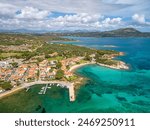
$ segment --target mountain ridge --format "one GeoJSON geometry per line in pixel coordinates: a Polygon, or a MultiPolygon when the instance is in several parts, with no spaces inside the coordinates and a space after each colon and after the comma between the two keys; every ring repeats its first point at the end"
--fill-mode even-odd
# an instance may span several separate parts
{"type": "Polygon", "coordinates": [[[85,31],[85,30],[67,31],[65,30],[64,32],[63,30],[57,31],[48,31],[40,30],[42,31],[36,30],[38,31],[33,30],[35,31],[29,30],[23,30],[21,33],[21,30],[16,30],[12,31],[14,30],[8,31],[0,31],[0,33],[14,33],[31,34],[35,34],[48,35],[52,35],[53,37],[53,35],[57,36],[55,35],[62,36],[69,36],[86,37],[150,37],[150,32],[142,32],[134,28],[122,28],[118,29],[109,31],[101,31],[103,32],[97,31],[85,31]]]}
{"type": "Polygon", "coordinates": [[[141,32],[133,28],[122,28],[118,29],[109,31],[99,32],[83,32],[71,33],[67,33],[63,35],[77,36],[90,37],[150,37],[150,32],[141,32]]]}

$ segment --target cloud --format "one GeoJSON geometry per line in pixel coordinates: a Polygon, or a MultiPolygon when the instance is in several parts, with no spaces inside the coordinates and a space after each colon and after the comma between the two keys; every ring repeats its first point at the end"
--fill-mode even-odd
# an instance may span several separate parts
{"type": "Polygon", "coordinates": [[[39,9],[52,11],[68,13],[98,13],[109,14],[111,12],[125,8],[129,6],[128,4],[112,3],[108,3],[103,0],[71,0],[73,1],[67,0],[63,0],[63,2],[60,0],[27,0],[12,0],[14,1],[6,0],[0,0],[4,3],[8,3],[17,6],[18,8],[22,8],[26,5],[27,6],[31,6],[35,8],[39,8],[39,9]]]}
{"type": "Polygon", "coordinates": [[[46,18],[49,14],[49,12],[45,10],[40,10],[36,8],[25,6],[27,7],[25,7],[21,10],[20,10],[18,14],[17,12],[16,18],[29,19],[42,19],[46,18]]]}
{"type": "Polygon", "coordinates": [[[63,17],[64,16],[59,16],[59,17],[54,19],[54,21],[59,22],[59,21],[62,22],[70,22],[77,23],[75,22],[84,23],[91,23],[97,21],[101,18],[102,18],[104,17],[98,14],[91,15],[86,13],[79,13],[81,14],[70,15],[66,15],[63,17]]]}
{"type": "Polygon", "coordinates": [[[78,14],[70,15],[60,16],[56,18],[54,18],[51,20],[49,20],[48,27],[52,27],[54,28],[55,26],[55,29],[69,29],[73,30],[84,29],[90,30],[91,29],[95,29],[99,26],[98,21],[99,21],[104,18],[103,17],[103,16],[99,14],[93,14],[95,15],[84,13],[80,13],[78,14]]]}
{"type": "Polygon", "coordinates": [[[80,29],[80,30],[84,29],[93,30],[103,30],[116,29],[122,27],[131,26],[136,25],[136,27],[143,27],[150,25],[149,22],[150,17],[149,13],[150,7],[150,0],[141,0],[143,1],[135,0],[79,0],[63,0],[63,2],[60,0],[12,0],[0,0],[0,29],[23,29],[21,28],[30,29],[53,30],[58,30],[62,29],[67,30],[76,30],[80,29]],[[136,13],[140,11],[140,14],[136,13]]]}
{"type": "Polygon", "coordinates": [[[14,17],[16,10],[16,6],[15,6],[11,4],[4,3],[0,3],[0,17],[3,18],[14,17]]]}
{"type": "Polygon", "coordinates": [[[115,27],[119,27],[122,23],[122,19],[120,17],[116,18],[104,18],[104,16],[96,14],[94,15],[89,14],[85,13],[81,13],[81,14],[70,15],[60,16],[58,18],[54,18],[50,23],[49,25],[54,26],[55,26],[56,24],[57,28],[61,28],[76,29],[74,30],[81,29],[85,29],[87,30],[92,29],[97,30],[101,31],[99,30],[109,29],[115,27]]]}
{"type": "Polygon", "coordinates": [[[148,22],[145,20],[145,16],[142,14],[143,15],[138,14],[134,14],[132,17],[133,20],[137,23],[143,25],[150,25],[150,22],[148,22]]]}
{"type": "Polygon", "coordinates": [[[132,17],[133,20],[141,24],[145,24],[145,16],[144,15],[134,14],[132,17]]]}
{"type": "MultiPolygon", "coordinates": [[[[36,30],[62,30],[79,30],[83,29],[90,30],[103,30],[112,29],[120,26],[121,24],[122,26],[122,20],[120,17],[114,18],[109,18],[99,14],[93,14],[95,15],[84,13],[79,13],[81,14],[76,14],[60,16],[55,18],[45,19],[39,19],[31,20],[27,19],[32,17],[26,17],[20,18],[16,17],[13,19],[8,19],[4,21],[5,20],[0,19],[0,24],[1,28],[5,28],[14,29],[24,28],[36,30]],[[27,18],[26,20],[23,18],[27,18]]],[[[31,16],[30,14],[29,16],[31,16]]]]}
{"type": "Polygon", "coordinates": [[[119,18],[115,18],[109,19],[111,18],[107,18],[101,23],[108,25],[116,25],[121,23],[122,18],[118,17],[119,18]]]}

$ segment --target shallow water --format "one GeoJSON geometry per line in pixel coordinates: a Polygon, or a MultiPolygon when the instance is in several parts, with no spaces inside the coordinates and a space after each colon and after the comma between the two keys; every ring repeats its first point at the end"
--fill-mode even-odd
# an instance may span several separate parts
{"type": "Polygon", "coordinates": [[[76,37],[74,38],[82,42],[68,42],[65,44],[74,44],[82,46],[91,47],[99,49],[111,49],[125,52],[126,54],[125,56],[116,58],[122,60],[129,64],[131,69],[127,71],[121,70],[115,70],[108,68],[95,65],[88,65],[80,68],[75,72],[79,75],[88,78],[87,82],[83,85],[80,88],[77,92],[77,97],[75,102],[69,102],[68,90],[58,87],[53,87],[47,91],[45,95],[39,95],[38,93],[43,85],[35,85],[27,92],[24,90],[13,95],[0,100],[0,112],[46,112],[150,112],[150,38],[82,38],[76,37]]]}

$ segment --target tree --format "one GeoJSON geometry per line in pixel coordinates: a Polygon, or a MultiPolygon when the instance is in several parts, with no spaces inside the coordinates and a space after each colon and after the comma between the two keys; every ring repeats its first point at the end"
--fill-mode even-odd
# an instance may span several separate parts
{"type": "Polygon", "coordinates": [[[58,62],[56,66],[57,69],[60,69],[62,66],[61,62],[58,62]]]}
{"type": "Polygon", "coordinates": [[[40,73],[39,69],[37,72],[37,76],[39,77],[40,73]]]}
{"type": "Polygon", "coordinates": [[[17,68],[18,67],[18,63],[16,62],[12,62],[14,63],[11,63],[14,68],[17,68]]]}
{"type": "Polygon", "coordinates": [[[93,59],[88,55],[86,55],[84,59],[90,61],[93,59]]]}
{"type": "Polygon", "coordinates": [[[0,86],[5,90],[11,90],[13,87],[10,82],[2,81],[0,81],[0,86]]]}
{"type": "Polygon", "coordinates": [[[49,54],[45,54],[45,56],[46,60],[48,58],[50,58],[49,54]]]}
{"type": "Polygon", "coordinates": [[[64,76],[64,71],[62,70],[58,70],[56,74],[56,79],[59,80],[63,78],[64,76]]]}

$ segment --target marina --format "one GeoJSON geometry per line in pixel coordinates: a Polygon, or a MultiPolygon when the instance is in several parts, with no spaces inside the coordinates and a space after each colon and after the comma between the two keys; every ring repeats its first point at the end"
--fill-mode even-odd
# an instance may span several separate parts
{"type": "Polygon", "coordinates": [[[38,93],[40,95],[45,95],[48,89],[51,89],[51,87],[56,85],[56,87],[67,88],[69,89],[69,98],[71,102],[75,101],[75,91],[74,86],[75,85],[71,84],[67,87],[66,85],[58,83],[47,83],[46,85],[45,83],[45,87],[44,85],[38,93]]]}
{"type": "Polygon", "coordinates": [[[51,89],[51,87],[56,85],[58,87],[62,87],[63,88],[67,86],[57,83],[59,84],[55,83],[50,83],[48,84],[47,84],[41,88],[40,92],[37,93],[40,94],[46,94],[47,90],[47,89],[51,89]]]}

